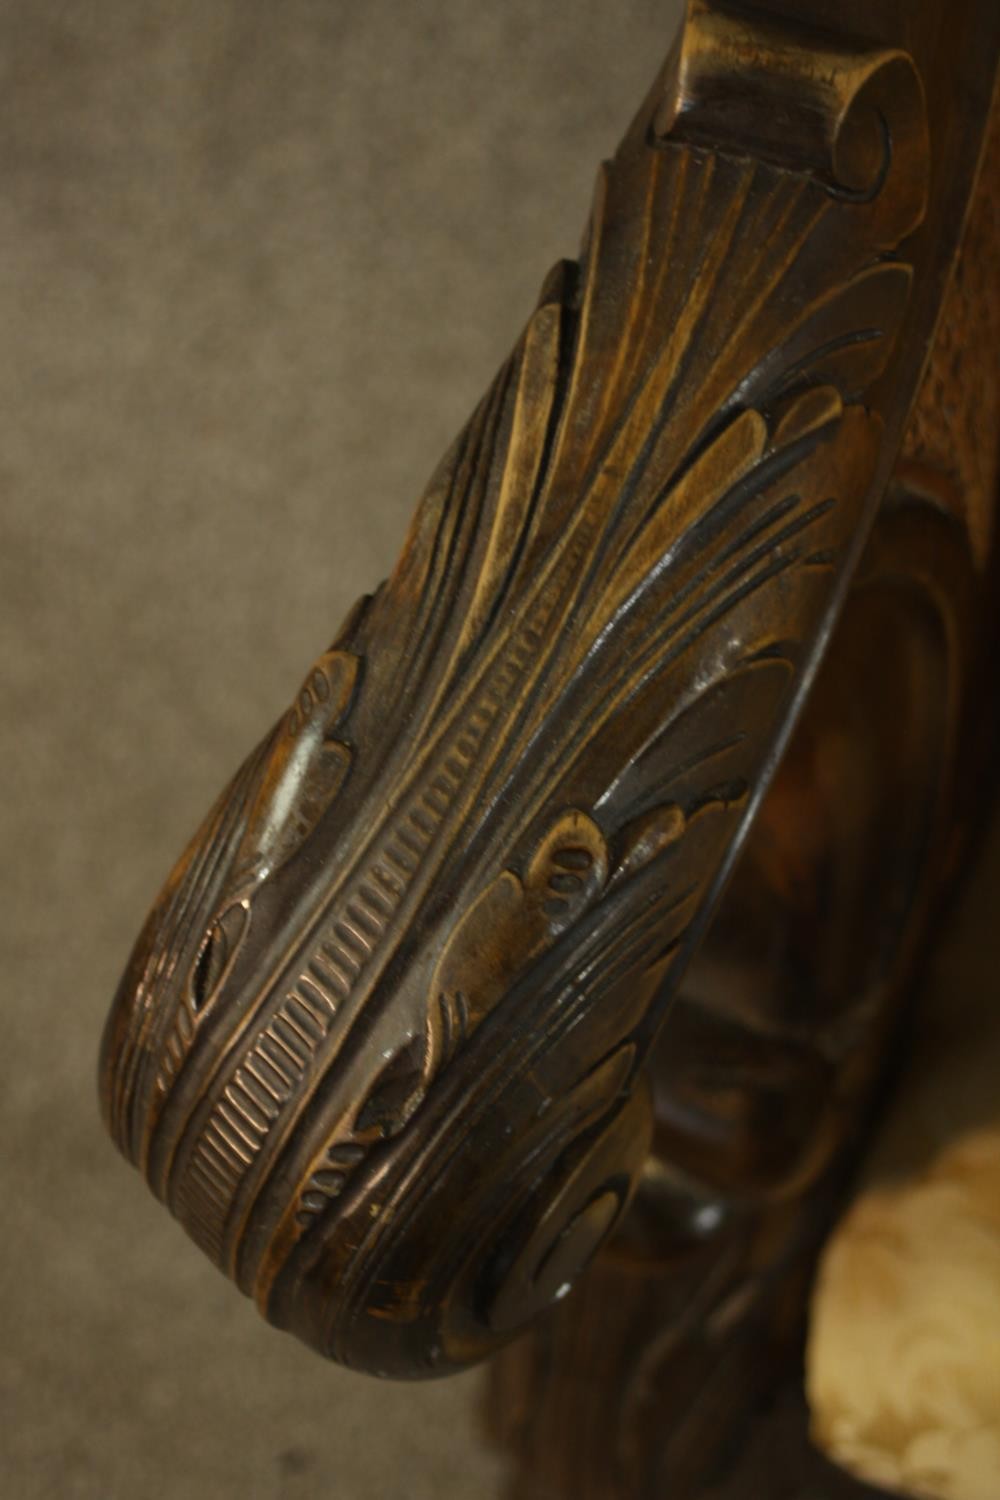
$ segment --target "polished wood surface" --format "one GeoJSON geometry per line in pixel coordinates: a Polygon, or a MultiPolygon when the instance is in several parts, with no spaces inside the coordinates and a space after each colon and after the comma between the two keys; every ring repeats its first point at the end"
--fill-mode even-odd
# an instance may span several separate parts
{"type": "Polygon", "coordinates": [[[962,862],[964,777],[983,737],[977,672],[991,641],[988,577],[996,462],[994,395],[996,294],[988,265],[996,208],[974,214],[960,271],[954,271],[994,87],[1000,18],[985,0],[953,6],[692,3],[683,31],[614,159],[602,169],[579,261],[556,266],[512,355],[431,480],[392,578],[359,605],[309,672],[289,711],[238,772],[168,881],[130,960],[106,1032],[100,1078],[111,1134],[196,1241],[276,1323],[347,1365],[399,1377],[443,1373],[486,1357],[556,1307],[498,1369],[499,1424],[539,1494],[707,1496],[749,1476],[773,1402],[791,1496],[801,1493],[801,1412],[787,1391],[811,1267],[879,1097],[931,899],[962,862]],[[613,1239],[575,1298],[576,1276],[613,1239]],[[925,377],[942,303],[948,314],[925,377]]]}

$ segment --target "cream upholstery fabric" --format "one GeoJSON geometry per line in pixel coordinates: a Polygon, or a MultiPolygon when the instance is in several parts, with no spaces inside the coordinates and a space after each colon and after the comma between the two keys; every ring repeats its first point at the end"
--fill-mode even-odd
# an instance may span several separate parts
{"type": "Polygon", "coordinates": [[[842,1463],[875,1482],[933,1500],[1000,1500],[1000,979],[996,963],[996,918],[1000,873],[1000,822],[995,817],[989,840],[947,924],[939,922],[924,972],[924,991],[905,1079],[867,1165],[867,1183],[829,1245],[816,1290],[809,1356],[809,1390],[816,1438],[842,1463]]]}
{"type": "Polygon", "coordinates": [[[944,1151],[923,1176],[903,1186],[872,1188],[859,1198],[828,1248],[816,1293],[809,1365],[809,1390],[816,1438],[831,1456],[864,1478],[928,1500],[996,1500],[1000,1492],[1000,1123],[996,1128],[971,1134],[944,1151]]]}

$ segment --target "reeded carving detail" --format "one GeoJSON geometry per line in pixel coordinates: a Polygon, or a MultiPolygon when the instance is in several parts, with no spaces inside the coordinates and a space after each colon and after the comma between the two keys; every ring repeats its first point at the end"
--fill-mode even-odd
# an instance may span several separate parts
{"type": "MultiPolygon", "coordinates": [[[[685,100],[676,109],[676,71],[666,71],[600,182],[580,263],[557,266],[520,341],[429,486],[394,574],[349,620],[274,733],[242,769],[176,870],[132,958],[107,1033],[103,1071],[106,1112],[116,1139],[200,1245],[276,1321],[340,1360],[390,1374],[435,1371],[477,1360],[562,1292],[623,1214],[648,1152],[652,1115],[640,1068],[739,837],[876,498],[870,492],[884,424],[873,389],[889,365],[909,297],[912,271],[899,247],[923,213],[927,160],[921,88],[906,58],[856,49],[836,63],[815,159],[790,161],[763,132],[711,153],[713,41],[681,70],[685,100]],[[886,84],[896,125],[870,141],[886,84]]],[[[772,47],[761,62],[768,85],[786,60],[772,47]]]]}

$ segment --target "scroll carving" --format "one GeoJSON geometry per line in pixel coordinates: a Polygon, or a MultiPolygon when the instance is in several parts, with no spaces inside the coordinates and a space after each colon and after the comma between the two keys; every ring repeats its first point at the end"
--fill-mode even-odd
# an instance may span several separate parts
{"type": "Polygon", "coordinates": [[[874,512],[885,430],[885,391],[915,279],[906,244],[925,213],[929,162],[922,85],[907,55],[855,44],[830,50],[827,83],[803,90],[797,37],[696,4],[685,51],[666,68],[615,158],[602,170],[580,262],[557,265],[516,348],[430,483],[393,576],[351,615],[279,726],[239,771],[173,874],[135,950],[107,1029],[102,1072],[106,1116],[117,1142],[201,1247],[277,1322],[342,1362],[387,1374],[438,1373],[482,1357],[563,1292],[624,1215],[649,1152],[652,1110],[642,1067],[756,805],[874,512]],[[812,127],[802,154],[768,128],[760,105],[783,77],[812,127]],[[740,67],[750,128],[719,110],[719,72],[740,67]]]}

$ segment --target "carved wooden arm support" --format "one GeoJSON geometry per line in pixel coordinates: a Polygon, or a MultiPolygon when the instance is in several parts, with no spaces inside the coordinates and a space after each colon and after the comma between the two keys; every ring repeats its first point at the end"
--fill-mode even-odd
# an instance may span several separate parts
{"type": "Polygon", "coordinates": [[[351,614],[277,726],[241,767],[173,872],[135,948],[107,1026],[100,1073],[105,1116],[115,1141],[200,1246],[278,1324],[350,1366],[402,1376],[444,1372],[484,1357],[563,1295],[636,1198],[623,1243],[674,1268],[676,1288],[700,1288],[708,1316],[800,1239],[864,1120],[894,1022],[900,976],[953,842],[955,789],[983,625],[996,452],[995,411],[970,412],[995,374],[996,286],[978,306],[972,262],[963,289],[971,389],[939,374],[896,468],[970,201],[1000,42],[1000,14],[992,1],[726,4],[692,0],[686,26],[616,156],[601,171],[580,261],[556,266],[516,347],[430,483],[393,576],[351,614]]]}

